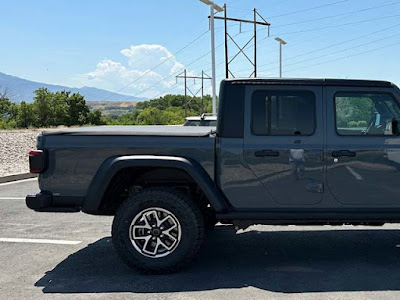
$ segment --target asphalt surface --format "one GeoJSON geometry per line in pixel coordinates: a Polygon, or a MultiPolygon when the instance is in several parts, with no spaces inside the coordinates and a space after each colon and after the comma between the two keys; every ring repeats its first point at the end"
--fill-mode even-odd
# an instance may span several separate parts
{"type": "Polygon", "coordinates": [[[158,276],[145,276],[137,274],[120,262],[114,251],[110,238],[111,217],[92,216],[81,213],[36,213],[26,208],[24,198],[26,194],[38,190],[36,180],[28,180],[10,184],[0,184],[0,299],[220,299],[316,299],[400,299],[400,225],[386,225],[378,228],[345,226],[339,227],[324,226],[312,227],[286,226],[252,226],[247,230],[236,233],[230,226],[219,226],[208,234],[201,250],[195,261],[177,274],[158,276]],[[18,243],[7,239],[20,239],[18,243]]]}

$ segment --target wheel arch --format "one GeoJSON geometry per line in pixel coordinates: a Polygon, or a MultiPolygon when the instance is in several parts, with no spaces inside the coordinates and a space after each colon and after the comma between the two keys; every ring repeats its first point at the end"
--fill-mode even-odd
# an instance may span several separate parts
{"type": "MultiPolygon", "coordinates": [[[[171,175],[178,174],[186,174],[200,189],[204,194],[215,212],[222,213],[226,211],[228,207],[224,197],[213,181],[201,165],[190,159],[181,157],[165,156],[141,155],[134,155],[132,156],[125,156],[111,157],[104,161],[93,178],[82,206],[82,211],[93,214],[99,214],[102,201],[113,179],[121,172],[132,169],[139,170],[144,170],[148,172],[164,169],[172,170],[171,175]]],[[[139,173],[135,176],[141,176],[142,173],[139,173]]]]}

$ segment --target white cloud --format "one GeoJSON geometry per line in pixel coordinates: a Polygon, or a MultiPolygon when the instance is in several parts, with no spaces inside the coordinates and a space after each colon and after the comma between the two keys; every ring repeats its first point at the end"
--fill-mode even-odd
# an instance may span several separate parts
{"type": "MultiPolygon", "coordinates": [[[[168,91],[175,83],[175,74],[181,71],[185,68],[184,64],[176,60],[174,56],[168,49],[161,45],[155,45],[143,44],[141,45],[133,45],[120,51],[124,60],[120,62],[108,59],[104,59],[98,63],[95,70],[84,74],[80,75],[78,79],[80,84],[106,89],[113,91],[117,91],[129,84],[129,86],[121,91],[121,93],[136,95],[146,89],[149,89],[138,96],[151,98],[165,92],[183,92],[183,85],[177,85],[176,90],[168,91]],[[156,83],[169,76],[168,80],[164,80],[158,84],[156,83]],[[158,64],[162,64],[159,67],[155,68],[158,64]],[[154,87],[150,88],[153,84],[154,87]]],[[[195,73],[189,70],[187,75],[195,75],[195,73]]]]}

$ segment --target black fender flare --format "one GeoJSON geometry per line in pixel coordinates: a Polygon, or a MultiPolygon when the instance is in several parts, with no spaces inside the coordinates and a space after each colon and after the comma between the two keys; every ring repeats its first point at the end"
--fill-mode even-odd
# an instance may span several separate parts
{"type": "Polygon", "coordinates": [[[130,156],[125,156],[111,157],[103,162],[93,179],[90,185],[86,196],[82,206],[82,211],[90,212],[94,212],[98,210],[104,194],[114,175],[119,171],[125,168],[134,167],[155,167],[179,169],[187,173],[198,185],[208,199],[211,205],[216,212],[221,213],[225,212],[228,208],[227,204],[223,195],[201,165],[194,161],[187,158],[168,156],[144,155],[134,155],[130,156]]]}

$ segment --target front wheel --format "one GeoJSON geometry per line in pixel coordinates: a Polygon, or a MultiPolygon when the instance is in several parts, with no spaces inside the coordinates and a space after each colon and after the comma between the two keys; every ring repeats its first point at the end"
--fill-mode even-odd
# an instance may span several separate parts
{"type": "Polygon", "coordinates": [[[125,263],[132,268],[142,273],[149,273],[156,274],[174,272],[190,261],[195,255],[200,247],[204,232],[204,224],[200,209],[187,195],[171,188],[146,188],[132,195],[121,205],[114,218],[112,229],[112,237],[114,246],[118,254],[125,263]]]}

